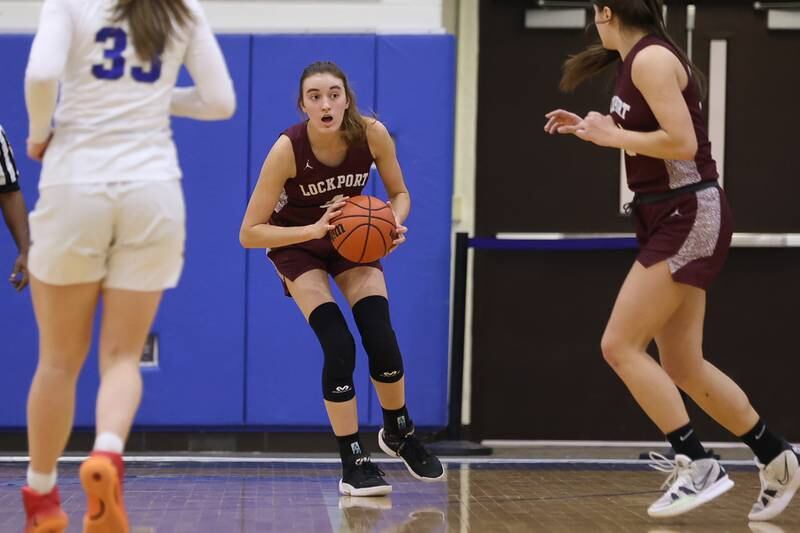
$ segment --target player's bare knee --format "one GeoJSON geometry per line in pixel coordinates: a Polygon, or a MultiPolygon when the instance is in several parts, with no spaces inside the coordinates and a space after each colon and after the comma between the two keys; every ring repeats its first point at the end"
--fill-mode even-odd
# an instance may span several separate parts
{"type": "Polygon", "coordinates": [[[600,343],[601,352],[606,363],[613,368],[619,364],[618,360],[620,348],[620,344],[617,336],[607,330],[602,337],[600,343]]]}
{"type": "Polygon", "coordinates": [[[65,352],[61,352],[57,354],[49,354],[46,358],[41,358],[37,366],[36,373],[62,379],[77,379],[82,367],[88,351],[69,353],[65,352]]]}
{"type": "Polygon", "coordinates": [[[601,340],[601,350],[604,360],[615,370],[630,361],[631,357],[635,352],[635,344],[626,336],[618,331],[606,329],[601,340]]]}
{"type": "Polygon", "coordinates": [[[698,385],[702,387],[703,379],[702,365],[703,363],[702,354],[691,354],[687,352],[673,353],[662,350],[660,352],[660,361],[662,367],[676,386],[690,394],[698,385]]]}
{"type": "Polygon", "coordinates": [[[694,381],[696,381],[696,377],[692,373],[686,366],[679,364],[665,364],[662,361],[662,366],[669,376],[672,381],[677,387],[686,392],[690,392],[694,381]]]}

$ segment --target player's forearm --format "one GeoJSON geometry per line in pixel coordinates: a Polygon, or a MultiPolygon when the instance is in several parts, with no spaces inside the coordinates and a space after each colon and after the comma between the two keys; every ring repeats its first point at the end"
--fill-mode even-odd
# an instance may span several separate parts
{"type": "Polygon", "coordinates": [[[58,82],[64,71],[71,43],[72,21],[66,2],[51,2],[43,5],[38,29],[31,47],[25,74],[25,96],[29,119],[29,141],[40,143],[46,141],[50,134],[52,120],[56,105],[58,90],[58,82]]]}
{"type": "Polygon", "coordinates": [[[21,191],[16,191],[0,194],[0,208],[2,208],[3,216],[20,253],[27,253],[29,248],[30,242],[26,205],[21,191]]]}
{"type": "Polygon", "coordinates": [[[310,226],[281,227],[266,223],[253,226],[242,226],[239,237],[241,245],[245,248],[274,248],[297,244],[311,240],[310,230],[310,226]]]}
{"type": "Polygon", "coordinates": [[[394,213],[398,223],[402,225],[407,218],[410,211],[411,204],[410,195],[407,191],[405,191],[390,196],[389,200],[391,203],[391,207],[394,213]]]}
{"type": "Polygon", "coordinates": [[[650,132],[640,132],[625,130],[619,130],[617,134],[618,146],[628,152],[660,159],[671,160],[694,160],[697,150],[697,142],[695,136],[677,136],[668,134],[665,130],[658,130],[650,132]]]}
{"type": "Polygon", "coordinates": [[[236,100],[232,85],[222,83],[220,87],[204,96],[197,87],[173,88],[170,110],[171,114],[175,116],[191,118],[201,120],[220,120],[230,118],[236,110],[236,100]]]}
{"type": "Polygon", "coordinates": [[[29,131],[28,140],[35,143],[45,142],[51,133],[51,124],[57,101],[58,83],[55,79],[40,79],[29,75],[25,81],[25,97],[29,120],[29,131]]]}

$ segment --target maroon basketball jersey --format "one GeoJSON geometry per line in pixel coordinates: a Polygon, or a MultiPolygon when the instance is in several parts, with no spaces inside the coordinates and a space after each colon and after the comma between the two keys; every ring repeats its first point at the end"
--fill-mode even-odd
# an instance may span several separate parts
{"type": "MultiPolygon", "coordinates": [[[[664,192],[703,181],[712,181],[718,178],[716,165],[711,155],[711,149],[701,111],[700,95],[695,83],[690,79],[682,94],[690,112],[697,140],[698,148],[694,160],[665,160],[632,153],[626,151],[625,158],[628,186],[634,193],[651,193],[664,192]]],[[[618,69],[614,95],[611,104],[611,116],[618,126],[627,130],[643,132],[650,132],[660,129],[658,122],[645,99],[633,83],[631,75],[632,64],[637,53],[649,45],[661,45],[675,53],[674,48],[667,42],[653,35],[648,35],[640,40],[631,50],[618,69]]]]}
{"type": "Polygon", "coordinates": [[[318,221],[329,204],[336,199],[345,196],[353,197],[359,195],[366,184],[369,177],[370,169],[374,161],[366,141],[361,144],[350,146],[343,162],[336,168],[328,167],[317,160],[312,150],[307,131],[307,122],[303,122],[289,128],[281,133],[291,139],[296,165],[295,177],[287,180],[278,203],[270,220],[271,224],[284,227],[309,225],[318,221]]]}

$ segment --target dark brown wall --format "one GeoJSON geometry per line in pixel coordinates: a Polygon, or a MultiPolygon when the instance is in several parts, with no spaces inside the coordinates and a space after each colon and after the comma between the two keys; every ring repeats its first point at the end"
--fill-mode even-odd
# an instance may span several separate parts
{"type": "Polygon", "coordinates": [[[715,38],[728,39],[728,60],[726,136],[725,186],[734,208],[737,231],[758,232],[800,232],[800,159],[798,151],[800,111],[800,30],[785,31],[767,30],[765,11],[756,11],[750,6],[714,5],[698,8],[694,59],[704,72],[708,72],[709,40],[715,38]]]}
{"type": "MultiPolygon", "coordinates": [[[[604,362],[598,345],[617,292],[635,256],[633,251],[575,252],[480,251],[476,253],[473,334],[472,428],[478,438],[557,439],[658,439],[659,433],[630,397],[624,385],[604,362]]],[[[800,369],[800,353],[796,334],[800,301],[800,249],[738,249],[733,249],[726,268],[709,294],[704,349],[708,360],[725,371],[742,386],[764,418],[791,438],[800,439],[800,426],[793,403],[800,369]]],[[[729,439],[727,433],[703,415],[693,419],[701,435],[707,439],[729,439]]]]}
{"type": "Polygon", "coordinates": [[[523,29],[524,12],[529,3],[483,0],[480,14],[479,99],[477,144],[476,225],[478,234],[486,235],[501,231],[621,231],[627,228],[627,221],[615,215],[614,208],[617,202],[618,152],[543,133],[546,112],[561,106],[579,113],[609,107],[610,77],[595,80],[568,98],[557,91],[562,63],[566,56],[583,48],[585,40],[583,30],[534,31],[523,29]]]}
{"type": "MultiPolygon", "coordinates": [[[[476,251],[474,277],[472,428],[478,438],[621,439],[659,438],[659,432],[631,399],[625,387],[602,360],[598,343],[617,291],[635,256],[634,252],[518,252],[476,251]]],[[[486,236],[499,232],[604,232],[631,231],[629,220],[618,215],[618,152],[563,137],[543,135],[544,113],[559,106],[580,113],[608,110],[611,79],[596,80],[570,96],[556,90],[563,59],[582,48],[588,37],[580,30],[525,30],[524,13],[534,2],[481,1],[477,175],[476,234],[486,236]]],[[[750,2],[736,6],[698,7],[694,59],[707,72],[709,38],[729,37],[725,184],[734,208],[737,232],[800,232],[800,158],[794,157],[798,135],[792,131],[800,121],[800,69],[794,68],[800,48],[800,31],[768,32],[765,13],[755,13],[750,2]]],[[[765,418],[791,438],[800,439],[800,427],[790,406],[800,362],[794,331],[800,299],[800,249],[733,249],[723,274],[709,294],[705,349],[708,358],[741,384],[765,418]]],[[[679,43],[685,43],[684,9],[674,6],[669,15],[670,28],[679,43]]],[[[698,414],[696,424],[705,439],[729,438],[725,431],[698,414]]]]}

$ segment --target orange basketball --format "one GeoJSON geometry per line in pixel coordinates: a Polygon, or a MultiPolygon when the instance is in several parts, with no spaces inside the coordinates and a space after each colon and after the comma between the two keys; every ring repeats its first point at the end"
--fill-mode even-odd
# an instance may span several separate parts
{"type": "Polygon", "coordinates": [[[340,215],[330,221],[335,227],[329,233],[333,246],[341,256],[350,261],[358,263],[369,263],[379,259],[387,254],[393,242],[396,228],[393,214],[390,207],[381,200],[375,197],[364,195],[360,195],[347,199],[340,215]]]}

